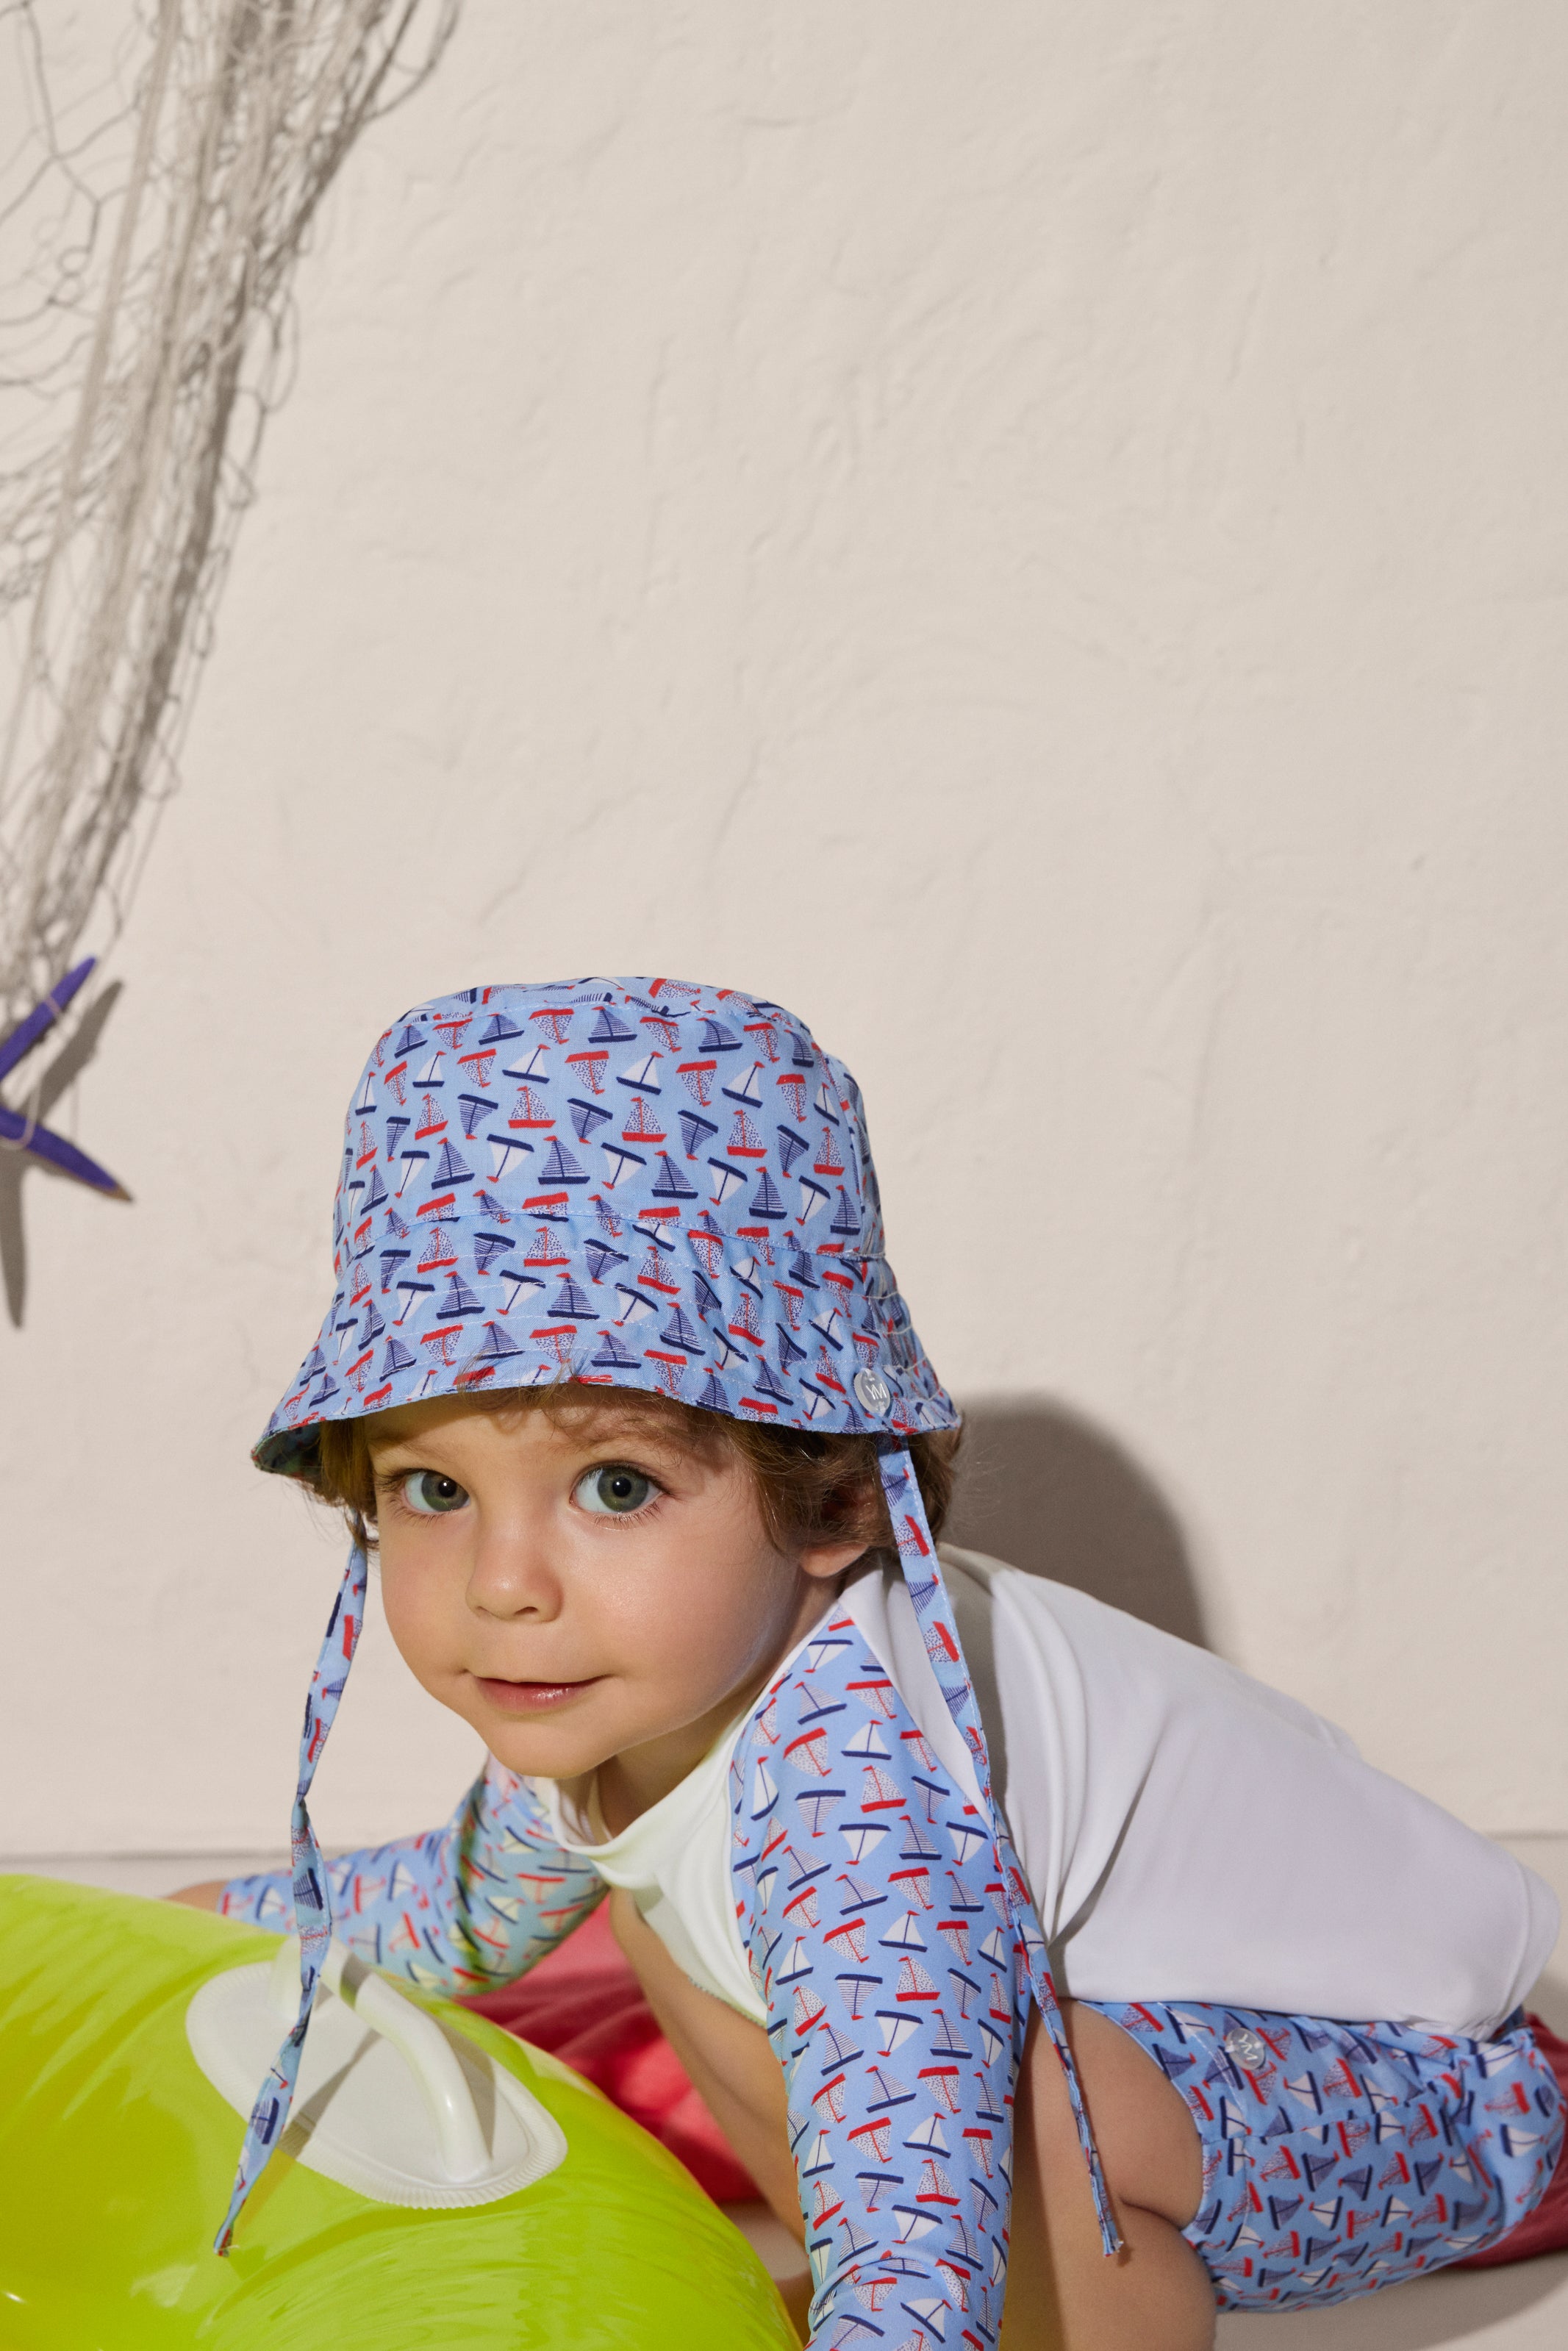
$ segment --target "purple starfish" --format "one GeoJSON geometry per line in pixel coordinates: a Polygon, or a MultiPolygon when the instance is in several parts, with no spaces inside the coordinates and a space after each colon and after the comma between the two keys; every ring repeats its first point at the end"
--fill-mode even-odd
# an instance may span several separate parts
{"type": "MultiPolygon", "coordinates": [[[[104,1192],[123,1197],[122,1189],[115,1178],[68,1140],[0,1102],[0,1144],[21,1149],[104,1192]]],[[[95,967],[96,957],[89,957],[71,969],[16,1028],[0,1043],[0,1081],[4,1080],[61,1015],[95,967]]]]}

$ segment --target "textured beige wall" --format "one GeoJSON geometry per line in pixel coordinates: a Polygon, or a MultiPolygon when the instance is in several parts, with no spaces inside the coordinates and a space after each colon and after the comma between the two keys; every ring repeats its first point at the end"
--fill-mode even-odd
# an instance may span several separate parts
{"type": "MultiPolygon", "coordinates": [[[[298,1708],[340,1550],[246,1455],[325,1303],[329,1193],[347,1088],[380,1025],[433,988],[596,969],[694,972],[780,997],[852,1063],[868,1094],[895,1262],[944,1376],[1027,1446],[1031,1395],[1047,1454],[1109,1498],[1040,1490],[1059,1526],[1154,1523],[1216,1646],[1348,1725],[1374,1758],[1490,1830],[1568,1830],[1563,1065],[1568,1057],[1564,647],[1568,16],[1547,0],[1218,5],[582,5],[473,1],[438,78],[356,157],[303,271],[298,384],[270,434],[184,763],[116,970],[125,987],[76,1101],[78,1133],[134,1190],[129,1209],[30,1178],[28,1322],[0,1331],[6,1625],[0,1683],[0,1851],[274,1845],[286,1823],[298,1708]]],[[[462,1783],[471,1741],[411,1689],[375,1625],[319,1783],[329,1843],[423,1825],[462,1783]]]]}

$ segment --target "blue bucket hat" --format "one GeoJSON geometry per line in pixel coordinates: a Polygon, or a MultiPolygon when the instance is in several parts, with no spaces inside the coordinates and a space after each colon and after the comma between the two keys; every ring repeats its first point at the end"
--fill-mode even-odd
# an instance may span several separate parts
{"type": "MultiPolygon", "coordinates": [[[[1061,2028],[1039,1921],[994,1812],[986,1741],[906,1443],[914,1433],[956,1426],[960,1416],[925,1355],[884,1253],[881,1207],[859,1086],[798,1018],[766,999],[663,977],[474,987],[414,1007],[377,1040],[348,1110],[333,1223],[335,1289],[319,1333],[253,1452],[263,1470],[298,1475],[308,1467],[318,1427],[427,1398],[573,1381],[641,1390],[733,1416],[807,1431],[872,1435],[907,1586],[946,1700],[976,1760],[1008,1904],[1046,2024],[1063,2056],[1107,2246],[1118,2242],[1061,2028]]],[[[363,1620],[368,1564],[358,1546],[348,1561],[308,1697],[293,1819],[293,1895],[302,1952],[298,2016],[256,2098],[217,2251],[226,2251],[239,2210],[286,2126],[317,1982],[331,1936],[330,1889],[306,1803],[363,1620]]]]}
{"type": "Polygon", "coordinates": [[[958,1416],[922,1351],[883,1251],[882,1217],[858,1085],[792,1014],[735,991],[643,977],[472,989],[414,1008],[381,1037],[368,1060],[348,1114],[333,1221],[335,1290],[319,1334],[254,1453],[263,1469],[297,1468],[317,1425],[443,1395],[576,1380],[643,1389],[726,1414],[809,1430],[900,1432],[955,1426],[958,1416]]]}

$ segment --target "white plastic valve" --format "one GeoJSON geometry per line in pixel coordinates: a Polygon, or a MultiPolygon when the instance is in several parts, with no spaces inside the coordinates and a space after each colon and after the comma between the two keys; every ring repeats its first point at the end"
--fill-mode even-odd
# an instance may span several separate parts
{"type": "MultiPolygon", "coordinates": [[[[435,2130],[444,2171],[455,2183],[473,2180],[485,2171],[489,2157],[470,2087],[452,2046],[439,2024],[333,1938],[321,1970],[321,1981],[359,2018],[396,2048],[418,2085],[435,2130]]],[[[298,1937],[284,1941],[273,1963],[268,1990],[274,2008],[286,2027],[293,2022],[298,2008],[300,1948],[298,1937]]]]}
{"type": "MultiPolygon", "coordinates": [[[[510,2068],[476,2044],[464,2031],[432,2015],[335,1942],[324,1965],[301,2057],[295,2100],[282,2147],[295,2160],[377,2201],[433,2210],[486,2204],[514,2194],[556,2168],[568,2153],[566,2137],[556,2119],[510,2068]]],[[[186,2011],[186,2037],[200,2070],[236,2113],[246,2116],[298,2007],[299,1943],[283,1940],[274,1959],[227,1970],[202,1985],[186,2011]]]]}

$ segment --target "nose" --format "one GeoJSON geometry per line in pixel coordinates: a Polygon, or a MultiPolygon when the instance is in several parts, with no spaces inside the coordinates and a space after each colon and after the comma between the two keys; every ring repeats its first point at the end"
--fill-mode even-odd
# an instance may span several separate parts
{"type": "Polygon", "coordinates": [[[563,1586],[551,1560],[544,1529],[523,1514],[494,1520],[480,1518],[466,1590],[467,1605],[477,1614],[506,1622],[524,1620],[545,1624],[559,1616],[563,1602],[563,1586]]]}

